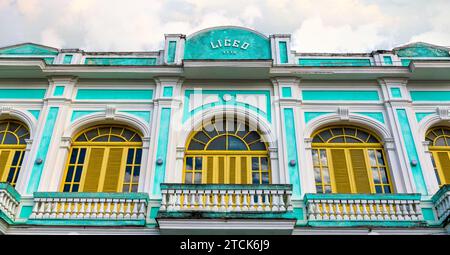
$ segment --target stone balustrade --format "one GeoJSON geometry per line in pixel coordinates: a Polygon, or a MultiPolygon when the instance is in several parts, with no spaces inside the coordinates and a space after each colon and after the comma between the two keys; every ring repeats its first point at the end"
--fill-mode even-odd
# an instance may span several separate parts
{"type": "Polygon", "coordinates": [[[20,200],[20,196],[15,190],[12,186],[7,183],[0,183],[0,212],[4,214],[9,220],[14,221],[16,217],[16,215],[18,211],[20,200]]]}
{"type": "Polygon", "coordinates": [[[443,222],[448,218],[450,217],[450,185],[446,185],[442,186],[439,190],[432,198],[439,222],[443,222]]]}
{"type": "Polygon", "coordinates": [[[34,205],[30,219],[53,219],[76,220],[86,219],[107,220],[144,220],[146,217],[148,202],[148,194],[144,193],[77,193],[55,192],[39,192],[34,194],[34,205]]]}
{"type": "Polygon", "coordinates": [[[305,194],[305,202],[307,209],[307,216],[309,221],[398,221],[422,221],[423,218],[420,206],[420,195],[416,194],[327,194],[305,194]]]}
{"type": "Polygon", "coordinates": [[[285,212],[293,210],[291,202],[292,185],[283,185],[279,184],[269,185],[244,185],[226,184],[222,185],[218,184],[161,184],[162,201],[160,211],[165,212],[172,212],[176,211],[181,212],[193,211],[206,212],[285,212]]]}

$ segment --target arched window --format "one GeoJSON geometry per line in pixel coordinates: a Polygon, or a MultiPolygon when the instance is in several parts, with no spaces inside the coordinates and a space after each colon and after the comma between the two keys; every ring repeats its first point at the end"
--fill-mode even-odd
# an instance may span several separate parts
{"type": "Polygon", "coordinates": [[[0,123],[0,182],[7,182],[11,184],[9,185],[15,186],[21,167],[25,152],[26,144],[25,139],[29,139],[30,135],[28,128],[23,124],[17,121],[11,120],[2,120],[0,123]]]}
{"type": "Polygon", "coordinates": [[[450,184],[450,128],[446,127],[436,127],[429,130],[426,135],[426,139],[429,143],[429,150],[433,156],[431,158],[437,179],[440,186],[446,184],[450,184]]]}
{"type": "Polygon", "coordinates": [[[388,167],[382,145],[377,137],[368,131],[360,128],[348,126],[338,126],[322,129],[314,134],[312,144],[312,154],[316,187],[317,193],[391,193],[392,190],[388,167]]]}
{"type": "Polygon", "coordinates": [[[69,156],[61,187],[62,192],[136,192],[138,187],[141,163],[142,151],[142,141],[141,136],[135,131],[129,128],[121,126],[97,126],[86,130],[76,136],[72,145],[69,156]]]}
{"type": "Polygon", "coordinates": [[[221,120],[213,118],[211,122],[203,126],[201,130],[193,133],[188,141],[184,161],[184,166],[183,177],[184,183],[207,184],[268,184],[271,182],[269,157],[267,147],[259,132],[255,130],[251,130],[247,124],[239,122],[235,119],[229,120],[221,120]]]}

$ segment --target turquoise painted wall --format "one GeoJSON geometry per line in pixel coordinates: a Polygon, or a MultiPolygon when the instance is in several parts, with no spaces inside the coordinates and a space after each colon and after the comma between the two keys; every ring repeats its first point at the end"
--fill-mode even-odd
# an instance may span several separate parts
{"type": "Polygon", "coordinates": [[[271,112],[270,91],[266,90],[185,90],[185,102],[183,112],[183,122],[197,113],[203,110],[209,109],[218,106],[225,106],[229,105],[236,106],[240,106],[257,113],[271,122],[271,112]],[[236,96],[237,94],[253,95],[264,95],[266,99],[266,109],[267,110],[263,111],[255,107],[248,104],[236,101],[236,96]],[[218,97],[218,101],[213,103],[206,104],[189,111],[189,103],[190,99],[194,94],[217,95],[218,97]],[[226,101],[222,98],[227,94],[231,96],[231,101],[226,101]]]}
{"type": "Polygon", "coordinates": [[[40,110],[28,110],[36,119],[37,120],[38,119],[40,114],[40,110]]]}
{"type": "Polygon", "coordinates": [[[0,99],[42,99],[45,97],[46,89],[2,89],[4,88],[0,89],[0,99]]]}
{"type": "Polygon", "coordinates": [[[410,94],[413,101],[450,101],[450,91],[411,91],[410,94]]]}
{"type": "Polygon", "coordinates": [[[62,96],[64,93],[65,87],[63,86],[56,86],[54,91],[53,96],[62,96]]]}
{"type": "Polygon", "coordinates": [[[71,122],[75,121],[77,119],[92,113],[101,112],[103,111],[89,110],[75,110],[72,112],[71,121],[71,122]]]}
{"type": "Polygon", "coordinates": [[[430,115],[435,114],[435,112],[420,112],[415,114],[416,116],[417,122],[419,122],[424,118],[430,115]]]}
{"type": "Polygon", "coordinates": [[[357,91],[349,90],[303,90],[302,93],[303,100],[316,100],[337,101],[341,100],[356,101],[379,101],[379,96],[377,91],[373,91],[361,90],[357,91]]]}
{"type": "Polygon", "coordinates": [[[302,58],[301,60],[300,58],[298,64],[301,66],[371,66],[371,64],[370,59],[347,59],[329,58],[325,59],[325,58],[321,59],[317,58],[302,58]]]}
{"type": "Polygon", "coordinates": [[[170,63],[174,63],[176,51],[176,41],[170,41],[168,45],[168,52],[167,59],[168,57],[167,62],[170,63]]]}
{"type": "Polygon", "coordinates": [[[384,117],[382,112],[356,112],[354,113],[359,114],[367,116],[376,120],[382,123],[385,123],[384,117]]]}
{"type": "Polygon", "coordinates": [[[286,42],[279,42],[280,61],[280,63],[288,63],[288,53],[287,46],[286,42]]]}
{"type": "Polygon", "coordinates": [[[400,88],[391,88],[390,91],[391,89],[391,94],[393,98],[401,98],[402,96],[400,88]]]}
{"type": "Polygon", "coordinates": [[[297,151],[296,134],[296,130],[294,122],[294,113],[292,108],[286,108],[283,110],[284,114],[284,120],[287,145],[287,154],[288,158],[287,159],[288,169],[290,181],[293,186],[293,198],[300,198],[301,190],[299,171],[299,164],[297,151]],[[288,163],[292,160],[296,160],[296,164],[293,166],[288,163]]]}
{"type": "Polygon", "coordinates": [[[406,149],[409,161],[408,163],[414,160],[418,161],[416,166],[410,165],[414,180],[417,191],[418,192],[424,195],[427,195],[426,183],[425,182],[417,151],[412,132],[407,115],[406,110],[402,109],[397,109],[397,114],[404,142],[404,145],[406,149]]]}
{"type": "Polygon", "coordinates": [[[307,123],[313,119],[322,115],[332,113],[330,112],[306,112],[305,111],[304,116],[305,123],[307,123]]]}
{"type": "Polygon", "coordinates": [[[257,33],[245,29],[233,27],[226,28],[220,28],[204,31],[187,38],[185,46],[184,59],[188,60],[195,59],[220,59],[224,60],[229,59],[272,59],[269,39],[257,33]]]}
{"type": "Polygon", "coordinates": [[[282,87],[282,97],[287,98],[293,97],[292,96],[292,91],[290,87],[282,87]]]}
{"type": "Polygon", "coordinates": [[[85,60],[85,64],[90,65],[127,65],[131,66],[144,65],[142,66],[156,65],[156,58],[86,58],[85,60]]]}
{"type": "Polygon", "coordinates": [[[153,90],[133,89],[122,89],[124,90],[118,89],[79,89],[77,92],[76,99],[79,100],[151,100],[153,97],[153,90]]]}
{"type": "Polygon", "coordinates": [[[71,64],[73,57],[73,55],[65,55],[63,60],[63,64],[71,64]]]}
{"type": "Polygon", "coordinates": [[[50,49],[43,47],[31,44],[26,44],[18,46],[9,48],[1,50],[0,49],[0,54],[11,55],[57,55],[59,51],[52,49],[50,49]]]}
{"type": "Polygon", "coordinates": [[[165,87],[163,89],[163,97],[172,97],[173,93],[173,87],[169,86],[165,87]]]}
{"type": "Polygon", "coordinates": [[[131,114],[136,116],[137,117],[138,117],[149,123],[150,123],[151,119],[151,112],[149,111],[123,111],[123,112],[131,114]]]}
{"type": "Polygon", "coordinates": [[[156,160],[162,159],[163,163],[159,165],[154,162],[155,166],[154,182],[152,194],[156,195],[160,195],[160,184],[164,182],[166,167],[167,152],[170,126],[171,110],[170,108],[162,108],[161,112],[159,132],[157,149],[156,156],[156,160]]]}
{"type": "Polygon", "coordinates": [[[392,59],[390,56],[383,56],[383,61],[385,65],[391,65],[393,64],[392,59]]]}
{"type": "Polygon", "coordinates": [[[58,107],[50,107],[46,120],[37,153],[32,162],[34,162],[38,159],[42,159],[44,161],[40,164],[34,163],[28,185],[27,190],[27,194],[31,194],[38,189],[42,173],[45,163],[50,143],[53,136],[53,131],[56,121],[58,115],[59,109],[58,107]]]}

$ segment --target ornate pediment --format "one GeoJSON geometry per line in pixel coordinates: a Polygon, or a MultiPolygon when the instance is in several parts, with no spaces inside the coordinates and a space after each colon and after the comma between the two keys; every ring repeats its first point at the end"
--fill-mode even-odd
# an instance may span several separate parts
{"type": "Polygon", "coordinates": [[[394,48],[394,52],[400,57],[450,57],[449,48],[439,46],[421,42],[416,42],[418,43],[413,43],[405,45],[400,47],[394,48]]]}
{"type": "Polygon", "coordinates": [[[59,51],[58,49],[42,45],[31,43],[22,43],[24,44],[19,44],[0,48],[0,55],[53,55],[57,55],[59,51]]]}

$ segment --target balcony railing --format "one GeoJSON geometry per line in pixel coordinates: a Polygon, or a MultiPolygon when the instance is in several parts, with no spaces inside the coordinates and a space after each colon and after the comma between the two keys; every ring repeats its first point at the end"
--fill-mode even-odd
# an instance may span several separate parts
{"type": "Polygon", "coordinates": [[[232,212],[286,212],[294,210],[291,203],[292,185],[272,184],[274,185],[249,185],[221,184],[161,184],[162,200],[160,210],[162,212],[219,212],[223,213],[232,212]]]}
{"type": "Polygon", "coordinates": [[[34,205],[30,219],[35,220],[94,220],[130,221],[137,220],[144,220],[146,217],[148,202],[148,193],[77,193],[55,192],[38,192],[34,194],[34,205]]]}
{"type": "Polygon", "coordinates": [[[398,221],[422,221],[423,218],[420,206],[420,194],[305,194],[305,202],[307,209],[307,213],[308,221],[354,221],[375,222],[398,221]]]}
{"type": "Polygon", "coordinates": [[[440,190],[432,197],[432,201],[434,202],[435,209],[437,213],[438,221],[442,223],[443,222],[447,220],[450,216],[450,185],[448,184],[440,188],[440,190]]]}
{"type": "Polygon", "coordinates": [[[14,221],[16,217],[19,205],[20,200],[20,196],[17,192],[12,186],[7,183],[0,183],[0,216],[6,216],[8,221],[14,221]]]}

